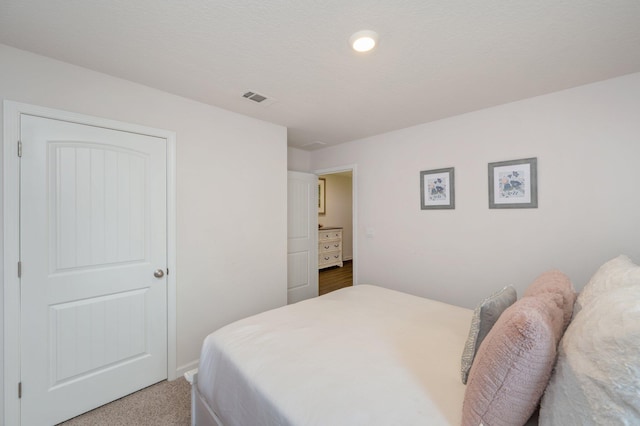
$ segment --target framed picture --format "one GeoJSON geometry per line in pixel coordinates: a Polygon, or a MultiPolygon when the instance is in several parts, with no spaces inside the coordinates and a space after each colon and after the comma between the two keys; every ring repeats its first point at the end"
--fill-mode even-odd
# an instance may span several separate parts
{"type": "Polygon", "coordinates": [[[489,208],[493,209],[504,208],[538,208],[537,169],[537,158],[523,159],[508,161],[489,163],[488,168],[489,190],[489,208]]]}
{"type": "Polygon", "coordinates": [[[454,174],[454,167],[423,171],[420,172],[421,210],[438,209],[455,209],[454,174]]]}
{"type": "Polygon", "coordinates": [[[322,178],[318,178],[318,214],[325,214],[326,212],[325,206],[326,198],[325,191],[326,183],[326,179],[322,178]]]}

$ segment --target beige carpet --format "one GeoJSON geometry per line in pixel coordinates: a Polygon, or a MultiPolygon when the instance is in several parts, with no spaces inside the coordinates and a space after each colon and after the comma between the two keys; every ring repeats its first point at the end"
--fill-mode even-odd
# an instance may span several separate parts
{"type": "Polygon", "coordinates": [[[182,377],[172,382],[164,381],[144,389],[60,424],[67,426],[95,426],[99,425],[120,426],[163,426],[175,425],[188,426],[190,422],[190,384],[182,377]]]}

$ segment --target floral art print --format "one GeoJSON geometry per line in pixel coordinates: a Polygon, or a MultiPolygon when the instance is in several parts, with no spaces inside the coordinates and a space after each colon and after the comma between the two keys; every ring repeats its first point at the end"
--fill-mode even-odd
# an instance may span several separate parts
{"type": "Polygon", "coordinates": [[[454,178],[454,168],[445,168],[441,169],[424,171],[420,171],[421,201],[421,210],[438,209],[451,209],[455,208],[454,178]]]}
{"type": "Polygon", "coordinates": [[[520,199],[526,197],[526,185],[525,174],[523,170],[514,170],[512,171],[502,171],[498,173],[499,177],[499,184],[500,198],[520,199]]]}
{"type": "Polygon", "coordinates": [[[523,159],[489,163],[488,167],[489,185],[489,208],[538,208],[537,167],[537,158],[527,158],[523,159]]]}
{"type": "Polygon", "coordinates": [[[428,200],[432,202],[438,201],[442,201],[446,200],[448,195],[446,178],[437,177],[435,178],[427,178],[427,192],[428,200]]]}

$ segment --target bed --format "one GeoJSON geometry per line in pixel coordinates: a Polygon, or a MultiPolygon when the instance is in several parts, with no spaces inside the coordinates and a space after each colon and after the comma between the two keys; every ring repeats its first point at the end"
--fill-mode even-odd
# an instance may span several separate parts
{"type": "Polygon", "coordinates": [[[640,339],[640,268],[624,255],[602,264],[578,296],[568,276],[556,270],[544,272],[528,286],[519,300],[514,287],[506,286],[483,300],[472,310],[370,285],[360,285],[249,317],[226,326],[209,335],[203,343],[198,371],[192,379],[192,424],[197,426],[402,425],[457,425],[470,426],[559,425],[640,424],[640,359],[637,355],[637,343],[640,339]]]}
{"type": "Polygon", "coordinates": [[[466,340],[473,311],[466,309],[370,285],[358,285],[254,316],[229,325],[208,336],[204,342],[198,372],[193,385],[194,425],[266,425],[402,425],[423,424],[426,417],[431,425],[460,425],[465,386],[460,381],[460,354],[466,340]]]}

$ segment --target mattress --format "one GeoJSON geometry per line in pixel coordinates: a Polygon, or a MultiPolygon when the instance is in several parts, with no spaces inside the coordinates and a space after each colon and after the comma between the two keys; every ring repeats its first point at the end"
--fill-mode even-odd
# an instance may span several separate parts
{"type": "Polygon", "coordinates": [[[467,337],[472,315],[471,310],[370,285],[358,285],[247,318],[224,327],[208,336],[203,343],[197,381],[198,391],[211,410],[225,426],[271,425],[460,425],[465,387],[460,380],[460,356],[467,337]]]}

